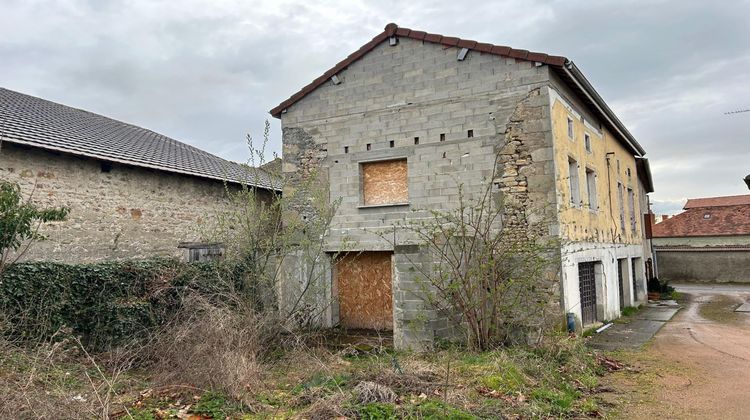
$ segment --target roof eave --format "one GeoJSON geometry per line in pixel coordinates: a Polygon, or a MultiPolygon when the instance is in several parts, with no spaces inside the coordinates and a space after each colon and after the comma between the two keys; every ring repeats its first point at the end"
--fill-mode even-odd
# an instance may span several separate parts
{"type": "MultiPolygon", "coordinates": [[[[232,184],[244,184],[240,181],[187,171],[171,168],[161,167],[145,163],[111,157],[105,157],[90,153],[78,151],[74,152],[68,149],[47,145],[43,145],[36,143],[3,136],[0,136],[0,144],[3,142],[26,146],[62,153],[73,156],[80,156],[101,161],[113,162],[134,167],[140,167],[165,172],[225,182],[232,184]]],[[[281,187],[271,186],[266,186],[249,182],[244,183],[255,188],[278,192],[282,191],[281,187]]]]}
{"type": "Polygon", "coordinates": [[[644,157],[636,157],[637,168],[638,170],[638,174],[643,176],[642,181],[647,193],[652,193],[655,191],[654,187],[652,174],[650,168],[650,164],[648,159],[644,157]]]}
{"type": "Polygon", "coordinates": [[[618,118],[575,64],[575,63],[569,60],[561,67],[564,72],[577,86],[587,97],[609,124],[625,142],[638,157],[642,157],[646,154],[645,150],[637,141],[618,118]]]}

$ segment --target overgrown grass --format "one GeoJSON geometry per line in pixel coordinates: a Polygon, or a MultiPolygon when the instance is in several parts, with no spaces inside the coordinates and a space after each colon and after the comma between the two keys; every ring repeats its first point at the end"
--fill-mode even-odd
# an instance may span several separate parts
{"type": "MultiPolygon", "coordinates": [[[[189,377],[175,375],[170,383],[153,372],[135,369],[121,373],[115,382],[116,394],[107,408],[109,416],[117,418],[153,419],[197,415],[207,418],[328,418],[340,416],[367,419],[400,419],[447,418],[458,419],[495,418],[502,416],[530,418],[549,417],[583,417],[603,414],[596,392],[602,370],[597,363],[595,355],[578,339],[559,337],[537,347],[509,347],[487,352],[471,352],[456,348],[423,353],[385,351],[376,347],[366,351],[350,347],[341,350],[322,346],[301,346],[271,353],[258,362],[254,379],[239,375],[215,378],[213,384],[188,381],[189,377]],[[221,386],[221,381],[237,381],[232,387],[221,386]]],[[[37,398],[55,402],[33,412],[23,411],[31,416],[77,418],[101,417],[95,388],[102,394],[104,379],[97,377],[96,368],[79,355],[41,366],[36,354],[29,354],[18,347],[13,350],[5,348],[0,359],[0,379],[3,383],[4,402],[24,406],[19,389],[35,366],[34,382],[38,383],[37,398]],[[19,397],[8,401],[8,394],[19,397]],[[90,377],[98,387],[92,388],[90,377]]],[[[207,363],[205,359],[196,359],[196,363],[207,363]]],[[[6,417],[16,411],[6,411],[6,417]]]]}
{"type": "Polygon", "coordinates": [[[634,315],[640,310],[640,307],[626,306],[628,307],[623,308],[621,312],[621,316],[628,317],[634,315]]]}

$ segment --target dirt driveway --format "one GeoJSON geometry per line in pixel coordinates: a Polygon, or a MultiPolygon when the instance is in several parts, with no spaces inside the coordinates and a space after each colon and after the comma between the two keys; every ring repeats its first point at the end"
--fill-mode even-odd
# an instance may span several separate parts
{"type": "Polygon", "coordinates": [[[691,285],[677,288],[685,295],[681,302],[686,307],[665,325],[643,351],[621,354],[621,358],[630,363],[638,373],[624,372],[614,376],[611,385],[626,394],[624,410],[617,415],[626,418],[700,418],[745,419],[750,418],[750,313],[737,313],[733,310],[742,303],[750,301],[750,286],[727,286],[711,287],[691,285]]]}

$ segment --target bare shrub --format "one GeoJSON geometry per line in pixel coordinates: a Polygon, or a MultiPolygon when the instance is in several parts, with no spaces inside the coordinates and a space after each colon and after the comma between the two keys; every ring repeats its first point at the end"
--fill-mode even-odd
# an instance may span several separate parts
{"type": "Polygon", "coordinates": [[[374,382],[362,381],[353,390],[357,402],[361,404],[366,404],[375,402],[380,403],[392,403],[396,401],[397,397],[396,393],[388,387],[374,382]]]}
{"type": "Polygon", "coordinates": [[[341,393],[337,393],[318,400],[311,405],[308,409],[301,413],[298,418],[312,420],[327,420],[337,418],[354,418],[350,408],[345,407],[347,400],[347,396],[341,393]]]}
{"type": "MultiPolygon", "coordinates": [[[[398,222],[395,229],[423,250],[425,261],[409,261],[417,271],[418,290],[414,292],[430,304],[437,312],[453,319],[454,324],[463,326],[468,348],[480,350],[488,350],[500,345],[526,341],[531,337],[538,341],[549,326],[548,315],[553,308],[559,268],[559,241],[549,234],[549,223],[545,218],[545,208],[532,208],[525,198],[512,197],[497,190],[493,182],[500,175],[496,172],[484,180],[480,191],[467,194],[464,185],[457,182],[458,198],[451,209],[422,209],[429,217],[398,222]]],[[[389,240],[396,235],[381,234],[382,239],[389,240]]],[[[495,172],[500,165],[500,157],[496,155],[495,172]]]]}
{"type": "Polygon", "coordinates": [[[145,349],[153,363],[152,367],[157,383],[167,384],[182,383],[205,389],[220,391],[240,400],[250,391],[257,390],[263,378],[262,356],[273,347],[271,343],[280,337],[272,316],[258,313],[251,303],[231,294],[223,296],[224,300],[212,298],[193,293],[187,296],[181,309],[172,322],[160,329],[145,349]]]}

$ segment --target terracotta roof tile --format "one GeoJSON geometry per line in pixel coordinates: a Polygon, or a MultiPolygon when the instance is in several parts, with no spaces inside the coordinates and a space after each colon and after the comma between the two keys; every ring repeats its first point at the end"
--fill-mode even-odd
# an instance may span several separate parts
{"type": "Polygon", "coordinates": [[[719,197],[710,197],[704,198],[688,199],[684,207],[682,208],[687,209],[703,207],[718,207],[723,206],[746,205],[750,205],[750,194],[746,195],[727,196],[719,197]]]}
{"type": "Polygon", "coordinates": [[[472,40],[459,40],[457,44],[458,47],[463,48],[473,49],[476,46],[477,42],[472,40]]]}
{"type": "Polygon", "coordinates": [[[529,51],[527,50],[511,49],[509,55],[509,56],[513,58],[526,59],[529,53],[529,51]]]}
{"type": "Polygon", "coordinates": [[[442,37],[442,35],[434,34],[426,34],[423,38],[423,40],[429,42],[438,43],[441,41],[442,37]]]}
{"type": "Polygon", "coordinates": [[[440,43],[450,46],[457,46],[460,40],[459,38],[455,37],[447,37],[443,36],[441,39],[440,43]]]}
{"type": "Polygon", "coordinates": [[[719,197],[689,200],[685,211],[653,226],[653,237],[660,237],[720,236],[741,235],[750,235],[750,195],[743,196],[719,197]],[[691,202],[700,204],[688,207],[691,202]],[[738,202],[742,204],[732,204],[738,202]]]}
{"type": "Polygon", "coordinates": [[[310,92],[328,81],[330,75],[335,74],[346,68],[389,37],[394,35],[422,41],[441,44],[445,46],[474,49],[481,52],[524,60],[539,62],[553,66],[562,67],[568,59],[560,56],[552,56],[542,53],[535,53],[520,49],[516,50],[509,47],[476,42],[472,40],[465,40],[454,37],[448,37],[438,34],[432,34],[399,27],[393,23],[389,23],[382,32],[354,53],[325,73],[326,77],[319,77],[312,83],[306,86],[296,94],[281,103],[270,111],[273,116],[279,117],[283,111],[310,92]]]}

